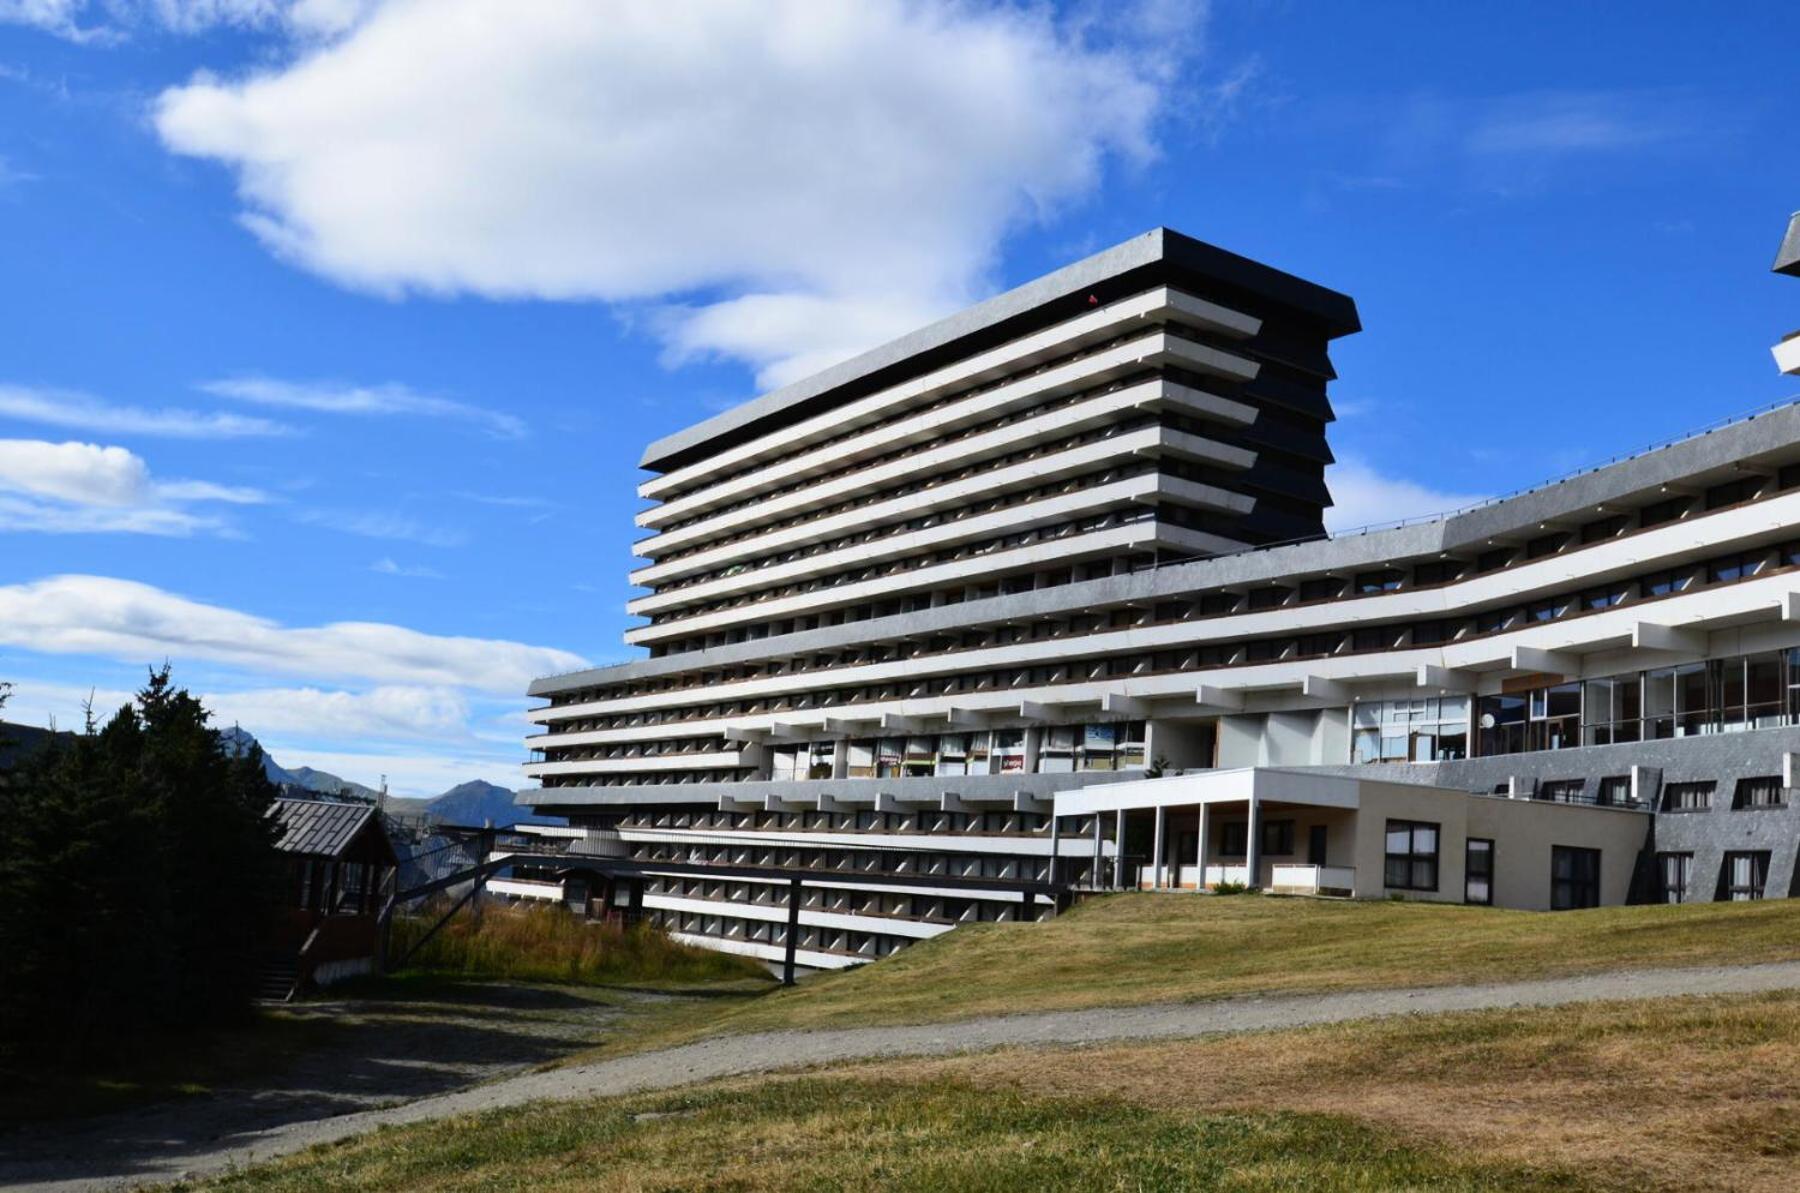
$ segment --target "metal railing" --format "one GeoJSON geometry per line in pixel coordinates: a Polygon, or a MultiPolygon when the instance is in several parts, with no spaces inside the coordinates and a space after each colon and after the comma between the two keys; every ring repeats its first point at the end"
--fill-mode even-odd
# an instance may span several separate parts
{"type": "MultiPolygon", "coordinates": [[[[1437,523],[1543,491],[1630,460],[1635,460],[1799,404],[1800,395],[1794,395],[1741,413],[1721,418],[1702,426],[1574,470],[1545,481],[1479,500],[1450,510],[1331,531],[1323,536],[1311,536],[1249,546],[1232,555],[1260,553],[1325,541],[1352,538],[1415,526],[1437,523]]],[[[605,663],[542,677],[547,680],[555,680],[616,664],[605,663]]],[[[1155,563],[1145,570],[1155,570],[1197,562],[1190,557],[1155,563]]]]}

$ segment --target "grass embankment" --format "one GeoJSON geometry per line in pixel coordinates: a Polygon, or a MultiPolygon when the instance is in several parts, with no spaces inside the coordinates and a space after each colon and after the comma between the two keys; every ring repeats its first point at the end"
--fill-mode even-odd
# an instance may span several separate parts
{"type": "MultiPolygon", "coordinates": [[[[408,970],[462,978],[624,986],[681,987],[730,982],[765,985],[771,978],[765,967],[748,958],[695,948],[675,941],[663,930],[652,925],[624,926],[580,920],[559,906],[487,907],[478,916],[461,911],[406,962],[408,970]]],[[[395,921],[390,956],[404,957],[437,919],[436,915],[400,918],[395,921]]]]}
{"type": "Polygon", "coordinates": [[[714,1033],[945,1021],[993,1014],[1191,1001],[1253,993],[1294,993],[1496,982],[1632,968],[1746,963],[1800,958],[1800,901],[1620,907],[1551,914],[1420,903],[1125,894],[1093,899],[1048,923],[968,925],[865,968],[825,975],[730,1006],[674,1009],[659,1026],[618,1044],[634,1048],[678,1042],[714,1033]]]}
{"type": "Polygon", "coordinates": [[[533,1106],[379,1132],[220,1179],[215,1186],[234,1190],[605,1189],[675,1190],[1185,1188],[1237,1190],[1790,1189],[1800,1156],[1800,997],[1769,995],[1605,1004],[1366,1022],[1219,1039],[1065,1051],[1012,1051],[946,1059],[871,1063],[819,1074],[723,1082],[674,1093],[533,1106]]]}

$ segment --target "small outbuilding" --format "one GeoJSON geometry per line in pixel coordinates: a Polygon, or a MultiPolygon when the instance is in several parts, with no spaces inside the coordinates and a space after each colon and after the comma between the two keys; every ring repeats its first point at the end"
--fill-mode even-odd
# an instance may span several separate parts
{"type": "Polygon", "coordinates": [[[283,909],[265,960],[263,996],[284,999],[306,984],[322,985],[375,970],[380,950],[380,909],[390,887],[398,860],[377,807],[372,804],[313,799],[281,798],[272,803],[270,815],[280,828],[275,846],[286,861],[283,909]]]}

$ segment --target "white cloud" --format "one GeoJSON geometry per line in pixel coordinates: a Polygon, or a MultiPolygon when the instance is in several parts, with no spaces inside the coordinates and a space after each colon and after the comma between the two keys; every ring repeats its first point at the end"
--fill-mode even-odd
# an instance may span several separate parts
{"type": "Polygon", "coordinates": [[[1328,532],[1335,534],[1377,524],[1446,513],[1483,500],[1483,495],[1440,491],[1407,479],[1384,475],[1359,458],[1344,458],[1329,468],[1326,479],[1335,504],[1326,511],[1325,521],[1328,532]]]}
{"type": "Polygon", "coordinates": [[[377,573],[399,577],[435,579],[445,578],[443,573],[431,567],[419,565],[401,565],[389,557],[383,557],[370,565],[370,570],[377,573]]]}
{"type": "Polygon", "coordinates": [[[0,490],[87,505],[122,506],[141,501],[149,487],[149,471],[143,460],[122,447],[73,442],[53,443],[43,441],[0,439],[0,490]]]}
{"type": "Polygon", "coordinates": [[[295,515],[298,521],[361,537],[408,542],[442,548],[459,546],[467,541],[466,534],[456,529],[426,525],[410,517],[397,513],[332,510],[304,510],[295,515]]]}
{"type": "Polygon", "coordinates": [[[57,443],[35,440],[0,439],[0,531],[30,531],[50,533],[139,533],[180,536],[203,532],[229,532],[229,524],[214,516],[197,515],[185,508],[188,504],[214,502],[253,504],[267,499],[260,491],[196,481],[154,482],[144,460],[122,447],[73,442],[57,443]]]}
{"type": "Polygon", "coordinates": [[[1195,45],[1204,7],[1163,4],[1087,7],[1082,21],[1060,19],[1048,6],[784,0],[768,3],[548,0],[524,6],[487,0],[386,0],[340,38],[238,79],[202,74],[156,100],[154,123],[170,150],[225,163],[236,173],[245,224],[276,254],[344,285],[374,292],[671,304],[661,323],[676,354],[722,353],[754,362],[771,382],[843,357],[978,296],[1005,233],[1092,194],[1110,157],[1138,163],[1154,157],[1153,129],[1183,55],[1195,45]]]}
{"type": "Polygon", "coordinates": [[[340,622],[312,627],[288,627],[262,617],[189,599],[143,583],[89,575],[65,575],[0,587],[0,644],[47,654],[92,654],[134,664],[160,661],[221,663],[263,674],[314,680],[359,680],[382,685],[449,686],[519,697],[534,677],[583,667],[583,659],[566,651],[503,640],[434,635],[380,622],[340,622]]]}
{"type": "Polygon", "coordinates": [[[513,415],[431,395],[417,393],[400,384],[365,386],[317,382],[299,383],[254,376],[209,381],[200,388],[214,395],[261,405],[336,414],[373,416],[408,415],[474,422],[498,438],[523,439],[528,432],[524,422],[513,415]]]}
{"type": "Polygon", "coordinates": [[[215,725],[239,724],[260,738],[276,734],[357,739],[462,737],[466,735],[469,709],[466,699],[454,688],[398,685],[377,687],[361,692],[312,688],[278,688],[204,693],[202,702],[213,712],[215,725]]]}
{"type": "Polygon", "coordinates": [[[193,439],[214,439],[285,436],[295,433],[293,428],[266,418],[169,408],[150,409],[112,404],[79,392],[0,384],[0,417],[38,424],[95,433],[193,439]]]}
{"type": "Polygon", "coordinates": [[[0,24],[24,25],[77,42],[114,43],[143,28],[187,35],[201,34],[218,28],[257,29],[283,28],[303,37],[330,35],[351,27],[366,11],[373,0],[0,0],[0,24]]]}

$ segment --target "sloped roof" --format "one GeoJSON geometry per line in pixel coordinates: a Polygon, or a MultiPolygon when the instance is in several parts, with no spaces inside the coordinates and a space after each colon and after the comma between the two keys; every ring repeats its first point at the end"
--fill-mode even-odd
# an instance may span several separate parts
{"type": "Polygon", "coordinates": [[[335,858],[343,854],[378,813],[373,805],[332,801],[280,798],[272,803],[270,814],[280,824],[282,831],[275,848],[280,852],[335,858]]]}

